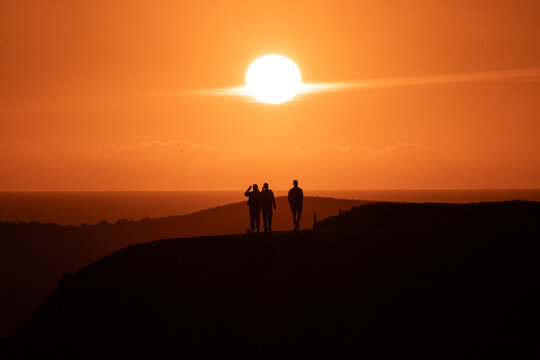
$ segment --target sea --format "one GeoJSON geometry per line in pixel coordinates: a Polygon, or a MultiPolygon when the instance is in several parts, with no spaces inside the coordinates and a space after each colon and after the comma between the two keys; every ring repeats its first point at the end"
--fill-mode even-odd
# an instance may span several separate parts
{"type": "MultiPolygon", "coordinates": [[[[75,192],[0,192],[0,222],[24,222],[37,221],[43,223],[55,223],[65,225],[95,224],[104,221],[113,223],[120,219],[137,220],[144,218],[155,218],[187,214],[209,208],[245,201],[243,190],[231,191],[135,191],[75,192]]],[[[304,189],[305,196],[314,196],[361,200],[407,202],[432,202],[461,203],[517,200],[540,201],[540,189],[511,190],[314,190],[304,189]]],[[[276,190],[276,196],[286,195],[287,190],[276,190]]]]}

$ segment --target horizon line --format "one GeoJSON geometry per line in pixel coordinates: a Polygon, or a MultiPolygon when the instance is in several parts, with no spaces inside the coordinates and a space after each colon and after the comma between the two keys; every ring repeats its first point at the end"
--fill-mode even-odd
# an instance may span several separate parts
{"type": "MultiPolygon", "coordinates": [[[[313,191],[540,191],[540,187],[536,188],[525,187],[523,188],[371,188],[361,189],[357,188],[345,189],[337,189],[335,188],[329,189],[300,187],[304,190],[313,191]]],[[[171,189],[149,190],[140,189],[136,190],[116,190],[112,189],[98,190],[0,190],[0,193],[35,193],[58,192],[68,193],[83,192],[91,193],[104,192],[231,192],[244,191],[242,187],[237,189],[212,189],[208,190],[198,189],[177,190],[171,189]]],[[[273,188],[270,190],[281,191],[288,191],[290,188],[273,188]]]]}

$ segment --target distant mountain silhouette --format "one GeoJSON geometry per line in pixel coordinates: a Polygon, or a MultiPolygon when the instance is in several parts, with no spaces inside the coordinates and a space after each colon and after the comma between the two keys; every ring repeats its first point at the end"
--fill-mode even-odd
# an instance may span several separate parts
{"type": "MultiPolygon", "coordinates": [[[[0,338],[4,337],[24,320],[54,288],[62,276],[67,272],[72,272],[106,255],[132,244],[166,238],[222,234],[243,233],[249,226],[248,207],[245,201],[185,215],[135,221],[121,220],[113,224],[102,222],[96,225],[64,226],[34,222],[17,224],[13,223],[0,223],[0,302],[0,338]]],[[[348,210],[353,206],[367,203],[362,201],[314,197],[306,197],[305,202],[305,218],[302,224],[305,228],[311,228],[313,224],[313,213],[317,213],[319,219],[338,213],[339,209],[348,210]]],[[[273,228],[277,230],[293,229],[292,217],[286,197],[278,197],[273,228]]]]}
{"type": "Polygon", "coordinates": [[[311,231],[232,235],[164,240],[130,246],[64,277],[54,292],[0,348],[0,356],[15,359],[72,358],[83,359],[110,358],[200,358],[229,357],[247,359],[274,358],[424,358],[428,359],[487,358],[539,358],[540,284],[540,203],[505,202],[461,205],[437,204],[376,204],[361,206],[322,221],[311,231]]]}

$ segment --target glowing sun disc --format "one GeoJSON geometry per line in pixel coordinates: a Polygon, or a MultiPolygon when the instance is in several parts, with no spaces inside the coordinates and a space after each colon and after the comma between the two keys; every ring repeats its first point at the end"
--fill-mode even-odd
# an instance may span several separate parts
{"type": "Polygon", "coordinates": [[[266,55],[255,60],[249,67],[246,73],[246,86],[249,94],[259,101],[269,104],[277,104],[282,103],[291,99],[298,93],[301,85],[301,74],[299,69],[294,62],[286,57],[279,55],[266,55]]]}

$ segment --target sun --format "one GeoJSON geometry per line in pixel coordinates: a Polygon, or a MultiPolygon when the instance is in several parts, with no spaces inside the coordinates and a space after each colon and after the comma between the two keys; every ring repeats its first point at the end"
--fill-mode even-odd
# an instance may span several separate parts
{"type": "Polygon", "coordinates": [[[299,69],[293,61],[284,56],[278,55],[266,55],[255,60],[249,67],[246,73],[246,86],[249,94],[259,101],[269,104],[277,104],[285,102],[292,99],[299,91],[301,84],[301,74],[299,69]]]}

